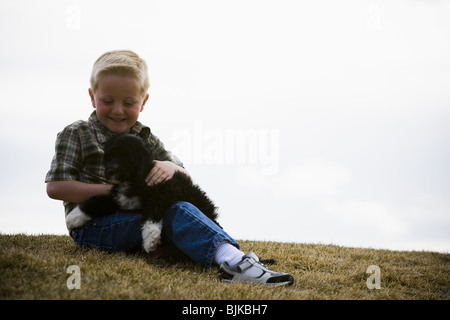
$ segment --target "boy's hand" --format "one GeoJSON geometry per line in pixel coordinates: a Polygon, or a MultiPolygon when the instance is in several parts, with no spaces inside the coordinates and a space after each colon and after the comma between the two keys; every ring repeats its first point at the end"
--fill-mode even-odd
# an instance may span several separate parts
{"type": "Polygon", "coordinates": [[[176,171],[182,170],[184,169],[169,161],[162,161],[154,160],[154,166],[148,175],[145,180],[148,186],[153,186],[160,183],[171,179],[176,171]]]}

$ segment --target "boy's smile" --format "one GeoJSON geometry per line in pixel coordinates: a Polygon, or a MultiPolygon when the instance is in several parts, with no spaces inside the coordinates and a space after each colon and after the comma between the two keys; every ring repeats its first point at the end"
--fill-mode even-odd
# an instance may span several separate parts
{"type": "Polygon", "coordinates": [[[89,88],[89,92],[93,106],[96,110],[99,121],[111,131],[117,133],[123,133],[132,127],[136,122],[140,113],[148,99],[148,94],[142,96],[139,87],[138,82],[135,78],[128,76],[122,76],[111,74],[102,75],[95,93],[89,88]]]}

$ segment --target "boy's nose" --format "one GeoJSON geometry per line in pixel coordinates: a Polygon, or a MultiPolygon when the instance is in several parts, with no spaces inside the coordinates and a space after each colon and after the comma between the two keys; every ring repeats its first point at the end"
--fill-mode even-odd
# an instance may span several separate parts
{"type": "Polygon", "coordinates": [[[111,107],[111,109],[112,113],[117,114],[122,114],[123,106],[120,102],[115,102],[111,107]]]}

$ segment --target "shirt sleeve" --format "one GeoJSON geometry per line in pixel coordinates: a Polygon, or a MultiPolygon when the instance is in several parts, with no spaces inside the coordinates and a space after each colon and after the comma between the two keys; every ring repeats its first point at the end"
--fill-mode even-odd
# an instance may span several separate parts
{"type": "Polygon", "coordinates": [[[184,168],[183,164],[178,157],[177,157],[169,151],[166,150],[163,143],[162,142],[159,138],[152,134],[151,134],[149,138],[150,145],[155,159],[162,161],[170,161],[174,163],[179,166],[184,168]]]}
{"type": "Polygon", "coordinates": [[[81,142],[77,130],[74,128],[69,126],[59,133],[58,133],[55,145],[55,154],[51,163],[51,167],[46,176],[45,182],[54,181],[63,181],[80,180],[80,174],[82,163],[80,158],[81,142]]]}

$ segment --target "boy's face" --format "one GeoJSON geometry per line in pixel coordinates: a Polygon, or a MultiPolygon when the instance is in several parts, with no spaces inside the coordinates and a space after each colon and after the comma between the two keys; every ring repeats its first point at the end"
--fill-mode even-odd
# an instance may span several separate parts
{"type": "Polygon", "coordinates": [[[148,99],[148,95],[142,96],[136,79],[128,76],[121,76],[110,74],[106,74],[101,77],[99,81],[98,87],[95,93],[90,89],[89,90],[93,107],[95,108],[99,121],[111,131],[117,133],[123,133],[132,127],[136,122],[140,112],[144,110],[144,106],[148,99]]]}

